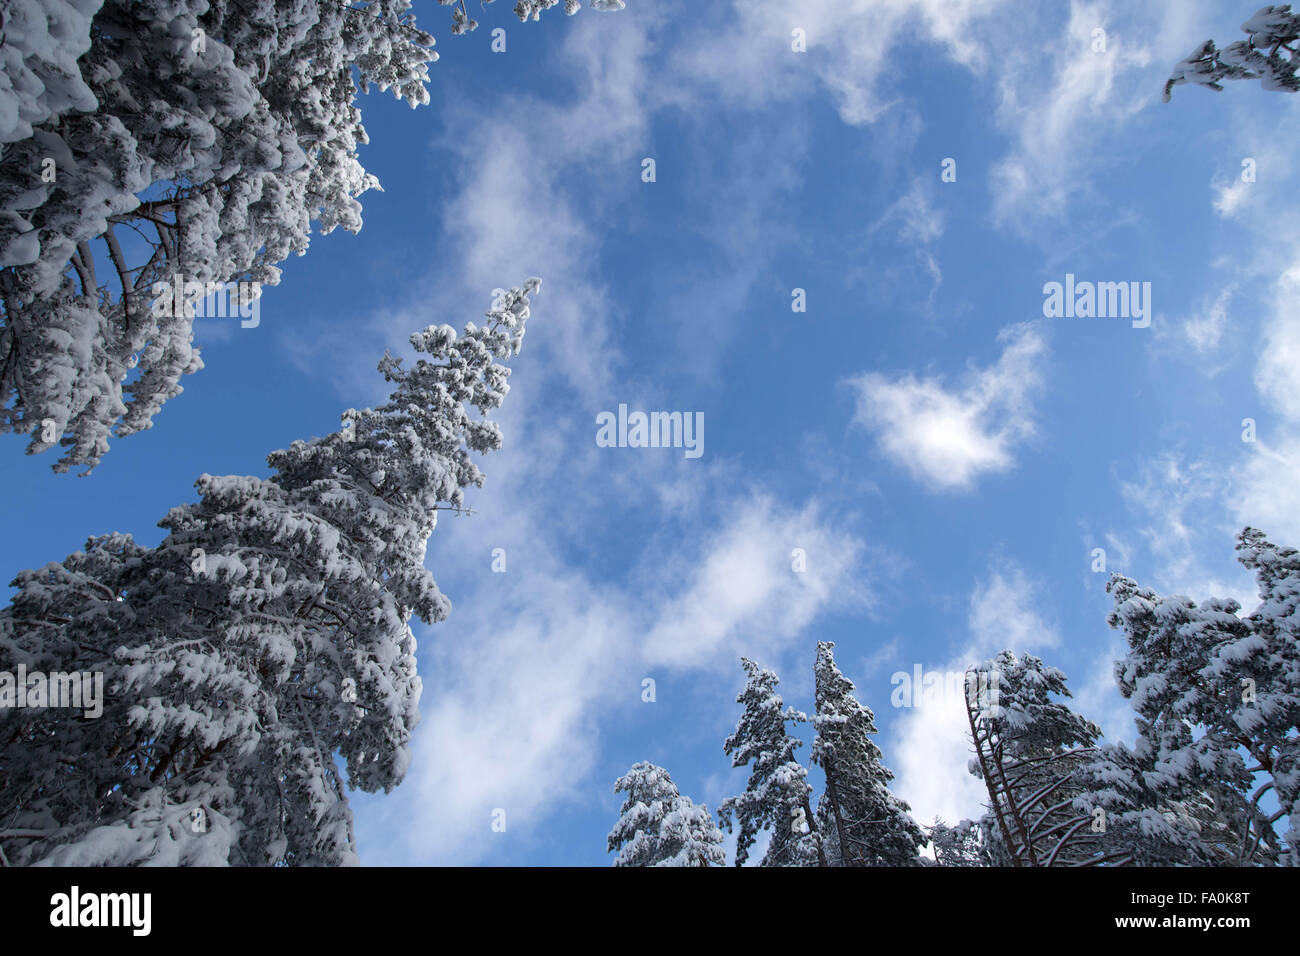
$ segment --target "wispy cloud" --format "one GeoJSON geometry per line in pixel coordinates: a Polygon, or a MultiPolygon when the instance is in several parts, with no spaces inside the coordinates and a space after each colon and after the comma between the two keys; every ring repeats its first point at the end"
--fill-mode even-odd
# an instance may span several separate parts
{"type": "Polygon", "coordinates": [[[992,11],[1004,5],[1001,0],[968,0],[959,4],[946,0],[805,0],[792,4],[786,0],[737,0],[733,4],[734,21],[715,31],[700,30],[679,52],[675,66],[716,87],[733,102],[751,105],[807,95],[811,88],[829,91],[843,121],[855,125],[872,124],[899,103],[896,87],[901,77],[897,64],[937,49],[959,64],[974,68],[984,60],[985,51],[975,28],[992,11]],[[795,30],[801,31],[807,53],[793,52],[795,30]],[[901,56],[898,47],[909,48],[901,56]]]}
{"type": "Polygon", "coordinates": [[[1234,598],[1249,608],[1252,594],[1247,577],[1224,574],[1231,565],[1233,523],[1224,507],[1231,487],[1229,475],[1218,465],[1170,451],[1146,459],[1135,478],[1121,481],[1121,494],[1138,519],[1136,530],[1147,549],[1146,574],[1138,577],[1168,593],[1184,594],[1198,601],[1212,596],[1234,598]]]}
{"type": "Polygon", "coordinates": [[[1280,278],[1273,294],[1273,314],[1264,329],[1262,346],[1254,381],[1264,398],[1291,422],[1300,423],[1300,324],[1295,320],[1296,297],[1300,292],[1300,262],[1286,271],[1280,278]]]}
{"type": "MultiPolygon", "coordinates": [[[[901,711],[893,733],[894,741],[888,752],[897,776],[896,791],[910,804],[917,819],[929,824],[937,815],[950,823],[966,818],[979,816],[987,799],[985,788],[967,770],[972,753],[967,716],[961,693],[933,694],[923,705],[901,711]]],[[[945,672],[959,673],[1007,648],[1023,654],[1060,645],[1059,628],[1037,610],[1045,604],[1043,587],[1016,564],[1006,564],[971,589],[965,646],[941,667],[945,672]]]]}
{"type": "Polygon", "coordinates": [[[662,602],[658,619],[645,638],[643,655],[647,663],[683,667],[715,662],[731,668],[740,655],[766,657],[803,630],[820,610],[832,604],[866,603],[871,597],[865,587],[854,582],[850,571],[858,564],[863,546],[851,536],[831,530],[813,503],[797,512],[780,513],[771,501],[762,498],[741,503],[738,519],[711,540],[688,589],[662,602]]]}
{"type": "Polygon", "coordinates": [[[1294,547],[1300,540],[1300,488],[1295,479],[1300,463],[1300,437],[1290,434],[1275,442],[1257,441],[1250,449],[1247,460],[1233,471],[1234,487],[1230,508],[1237,526],[1252,526],[1262,529],[1279,543],[1294,547]]]}
{"type": "Polygon", "coordinates": [[[964,656],[974,663],[1008,649],[1021,653],[1059,645],[1061,641],[1058,628],[1041,614],[1039,609],[1047,604],[1040,586],[1029,577],[1024,570],[1010,564],[1006,569],[994,572],[971,593],[968,621],[970,643],[964,656]]]}
{"type": "Polygon", "coordinates": [[[1182,328],[1187,340],[1198,353],[1211,352],[1219,348],[1229,316],[1228,307],[1236,286],[1230,286],[1220,292],[1213,302],[1206,304],[1198,314],[1184,321],[1182,328]]]}
{"type": "MultiPolygon", "coordinates": [[[[763,498],[740,496],[719,503],[732,518],[703,534],[704,552],[666,561],[655,551],[623,587],[600,583],[547,548],[507,546],[508,572],[465,577],[465,591],[455,592],[459,613],[432,631],[433,646],[421,652],[421,672],[427,675],[412,774],[399,789],[359,819],[371,862],[421,863],[482,858],[507,839],[491,830],[492,810],[505,809],[509,827],[528,842],[542,834],[541,821],[591,787],[587,776],[601,744],[601,721],[639,706],[643,677],[652,676],[664,687],[684,668],[729,673],[741,652],[770,660],[786,652],[820,613],[843,604],[863,571],[855,561],[863,545],[819,517],[814,505],[792,512],[763,498]],[[809,569],[801,575],[790,568],[791,541],[808,546],[809,569]]],[[[491,544],[529,538],[541,529],[519,525],[520,514],[537,515],[540,501],[516,486],[482,507],[471,530],[465,522],[444,545],[457,554],[480,552],[486,568],[491,544]]],[[[534,493],[539,497],[556,490],[550,485],[534,493]]]]}
{"type": "MultiPolygon", "coordinates": [[[[929,290],[920,310],[928,317],[933,317],[936,297],[943,280],[942,268],[933,247],[943,236],[946,226],[946,215],[936,202],[937,180],[915,177],[906,191],[885,210],[866,230],[864,245],[869,247],[877,243],[890,251],[906,250],[914,257],[915,265],[929,283],[929,290]]],[[[877,284],[890,280],[895,269],[888,266],[882,272],[877,262],[869,260],[849,271],[848,275],[856,279],[870,276],[871,281],[877,284]]]]}
{"type": "MultiPolygon", "coordinates": [[[[785,504],[709,457],[693,462],[652,450],[596,448],[592,412],[625,400],[656,408],[663,383],[625,375],[614,343],[623,305],[601,274],[600,239],[592,226],[625,207],[630,189],[644,188],[635,172],[649,150],[649,117],[673,97],[654,83],[649,64],[657,18],[610,18],[577,25],[563,56],[579,94],[560,105],[525,95],[469,123],[475,103],[450,107],[447,147],[459,158],[455,193],[444,209],[455,262],[440,263],[419,293],[427,303],[450,302],[531,272],[545,279],[500,420],[507,444],[484,465],[488,485],[473,494],[474,517],[444,520],[431,542],[428,563],[456,605],[451,618],[421,636],[420,664],[425,686],[411,775],[393,795],[364,804],[357,817],[364,858],[371,863],[471,862],[546,840],[546,822],[565,808],[590,801],[605,725],[641,708],[642,678],[653,677],[666,689],[678,674],[732,672],[741,653],[776,659],[805,637],[804,630],[826,611],[871,600],[868,548],[814,500],[785,504]],[[489,571],[493,548],[505,554],[506,573],[489,571]],[[506,833],[492,831],[492,813],[506,812],[506,833]],[[791,567],[795,548],[805,555],[802,572],[791,567]]],[[[763,224],[743,218],[717,222],[709,237],[725,254],[751,246],[763,224]]],[[[752,179],[778,190],[788,184],[792,166],[755,161],[752,179]]],[[[757,269],[732,290],[739,302],[757,269]]],[[[683,341],[683,361],[699,343],[683,341]]],[[[690,406],[676,393],[671,407],[690,406]]]]}
{"type": "MultiPolygon", "coordinates": [[[[1051,224],[1058,222],[1074,199],[1090,194],[1094,181],[1132,129],[1131,121],[1147,108],[1158,107],[1161,85],[1171,65],[1204,36],[1204,6],[1197,0],[1165,0],[1134,6],[1087,0],[1070,0],[1068,17],[1058,40],[1031,50],[1024,48],[1025,23],[1003,24],[991,42],[1001,72],[998,78],[1001,92],[998,121],[1013,136],[1014,146],[993,169],[993,213],[1001,225],[1026,232],[1045,225],[1054,241],[1059,237],[1051,224]]],[[[1054,18],[1061,7],[1049,4],[1041,9],[1054,18]]],[[[1014,16],[1028,19],[1032,13],[1018,5],[1014,16]]]]}

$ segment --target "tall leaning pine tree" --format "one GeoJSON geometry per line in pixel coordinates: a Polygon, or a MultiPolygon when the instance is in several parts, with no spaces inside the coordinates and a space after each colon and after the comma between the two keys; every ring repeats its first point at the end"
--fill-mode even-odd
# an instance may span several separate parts
{"type": "Polygon", "coordinates": [[[828,864],[838,866],[907,866],[920,864],[919,848],[926,843],[926,836],[912,818],[907,805],[887,790],[893,775],[881,762],[882,753],[870,737],[877,732],[872,711],[853,696],[854,686],[839,670],[833,657],[833,642],[818,642],[815,668],[816,733],[811,759],[825,771],[827,785],[817,808],[817,826],[822,835],[828,864]]]}
{"type": "Polygon", "coordinates": [[[783,713],[783,701],[776,689],[779,679],[773,671],[761,668],[755,662],[741,658],[748,682],[737,700],[745,709],[734,733],[726,739],[723,751],[732,757],[733,768],[752,764],[748,785],[744,794],[724,800],[718,809],[721,823],[730,832],[733,815],[740,822],[735,865],[743,865],[760,831],[771,829],[771,838],[761,866],[811,866],[827,864],[818,835],[815,831],[806,771],[793,756],[801,742],[787,734],[786,720],[803,718],[800,713],[783,713]]]}
{"type": "Polygon", "coordinates": [[[990,799],[982,829],[992,840],[991,855],[998,864],[1020,867],[1098,865],[1131,861],[1132,855],[1126,848],[1113,849],[1101,828],[1104,815],[1092,816],[1096,801],[1090,793],[1090,766],[1096,758],[1100,728],[1070,708],[1066,675],[1034,656],[1007,650],[967,671],[966,709],[975,755],[969,769],[984,782],[990,799]]]}
{"type": "Polygon", "coordinates": [[[161,523],[169,535],[155,548],[143,548],[122,534],[91,539],[83,552],[18,576],[12,605],[0,612],[0,671],[101,671],[107,697],[99,719],[68,709],[0,708],[0,863],[67,865],[203,864],[214,865],[333,865],[358,863],[352,820],[336,758],[346,765],[346,785],[368,791],[392,790],[406,774],[421,688],[409,619],[440,622],[451,610],[423,561],[439,510],[462,508],[465,489],[484,480],[471,455],[500,447],[499,427],[487,417],[508,392],[506,359],[518,353],[537,280],[532,279],[495,302],[483,327],[431,326],[410,338],[421,358],[410,368],[387,354],[378,366],[394,390],[381,408],[348,412],[342,430],[271,454],[272,477],[201,476],[198,502],[172,509],[161,523]]]}

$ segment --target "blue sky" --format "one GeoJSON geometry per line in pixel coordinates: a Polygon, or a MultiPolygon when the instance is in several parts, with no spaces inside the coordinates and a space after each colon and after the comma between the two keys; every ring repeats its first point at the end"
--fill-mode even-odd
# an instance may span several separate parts
{"type": "Polygon", "coordinates": [[[959,700],[892,707],[893,673],[958,669],[1007,647],[1036,653],[1068,673],[1081,710],[1115,739],[1131,739],[1130,715],[1109,674],[1122,642],[1105,624],[1108,602],[1092,556],[1163,591],[1251,600],[1252,581],[1233,561],[1233,533],[1250,522],[1284,543],[1300,543],[1300,499],[1290,463],[1300,458],[1297,175],[1289,159],[1300,100],[1238,82],[1220,95],[1180,86],[1169,105],[1159,101],[1169,69],[1202,40],[1235,41],[1251,0],[1035,3],[988,0],[723,0],[711,4],[629,0],[629,10],[518,24],[504,2],[484,9],[474,35],[450,37],[443,8],[418,10],[439,41],[429,107],[413,110],[375,91],[361,102],[371,140],[361,157],[386,190],[365,195],[365,229],[318,238],[264,295],[257,329],[223,318],[197,322],[205,365],[146,433],[119,441],[92,477],[53,476],[48,456],[9,455],[0,483],[12,507],[0,548],[5,574],[64,558],[91,534],[123,530],[154,544],[166,508],[191,499],[198,474],[266,473],[266,452],[337,428],[341,410],[383,400],[377,359],[426,324],[477,319],[498,287],[544,278],[501,416],[506,447],[481,462],[488,484],[470,495],[476,515],[442,520],[427,561],[455,609],[445,624],[416,627],[425,689],[411,772],[390,796],[353,795],[363,864],[609,864],[604,839],[619,810],[612,781],[642,758],[667,766],[682,791],[712,808],[745,785],[721,749],[738,715],[742,653],[779,672],[787,703],[809,710],[815,642],[835,640],[837,660],[875,712],[886,762],[921,822],[979,813],[980,784],[968,775],[959,700]],[[1150,328],[1119,318],[1044,318],[1043,284],[1077,279],[1152,283],[1150,328]],[[619,407],[704,414],[704,450],[597,447],[595,416],[619,407]],[[506,28],[506,53],[491,53],[492,28],[506,28]],[[940,181],[944,158],[956,160],[956,182],[940,181]],[[506,572],[492,572],[492,549],[505,548],[506,572]],[[807,52],[791,50],[793,29],[806,31],[807,52]],[[792,311],[792,290],[805,290],[806,312],[792,311]],[[1256,422],[1256,442],[1242,441],[1244,418],[1256,422]],[[655,159],[655,182],[642,181],[643,159],[655,159]]]}

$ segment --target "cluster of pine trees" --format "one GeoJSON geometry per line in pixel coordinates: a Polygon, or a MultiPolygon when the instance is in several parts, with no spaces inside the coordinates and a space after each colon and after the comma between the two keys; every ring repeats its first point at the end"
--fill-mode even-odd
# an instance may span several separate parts
{"type": "Polygon", "coordinates": [[[920,827],[888,787],[892,774],[882,763],[872,711],[853,696],[854,686],[836,667],[830,642],[818,643],[815,664],[816,713],[811,717],[783,705],[776,674],[745,658],[746,686],[738,698],[744,714],[723,747],[735,767],[751,766],[746,792],[721,802],[716,826],[706,809],[680,794],[664,768],[638,762],[615,786],[628,795],[607,844],[620,867],[725,864],[722,830],[740,824],[734,863],[744,865],[761,831],[770,834],[762,866],[1300,866],[1300,650],[1300,551],[1271,544],[1261,532],[1247,527],[1237,538],[1238,560],[1256,576],[1261,604],[1247,616],[1233,600],[1211,599],[1199,605],[1182,596],[1163,597],[1118,574],[1106,586],[1115,604],[1107,622],[1127,636],[1128,654],[1114,666],[1118,687],[1137,713],[1135,745],[1102,742],[1100,728],[1070,708],[1066,675],[1034,656],[1007,650],[967,671],[966,714],[972,754],[968,770],[986,785],[986,812],[978,819],[920,827]],[[790,735],[787,725],[805,721],[814,728],[811,762],[822,769],[825,783],[814,813],[808,771],[794,757],[801,742],[790,735]]]}
{"type": "MultiPolygon", "coordinates": [[[[14,598],[0,613],[0,673],[102,674],[104,712],[15,705],[20,688],[0,682],[0,865],[288,865],[357,863],[347,787],[390,791],[405,775],[421,690],[410,618],[439,622],[451,609],[423,562],[440,510],[461,511],[465,489],[484,480],[471,455],[499,448],[502,436],[489,416],[508,392],[506,361],[520,350],[535,278],[494,301],[484,325],[432,325],[411,336],[415,366],[386,355],[378,367],[394,390],[380,409],[348,410],[341,430],[270,454],[271,477],[201,475],[198,501],[171,509],[160,523],[168,535],[152,549],[121,533],[90,538],[82,551],[16,576],[14,598]]],[[[415,107],[426,104],[435,37],[416,25],[409,0],[5,0],[0,15],[0,432],[29,435],[28,454],[63,449],[54,471],[94,470],[111,439],[146,430],[186,377],[204,366],[192,341],[196,306],[222,284],[275,285],[284,259],[307,251],[311,233],[361,229],[360,196],[380,184],[361,164],[357,147],[367,142],[357,98],[375,86],[415,107]],[[152,308],[158,287],[187,289],[180,308],[152,308]]],[[[577,14],[580,0],[515,0],[515,17],[535,21],[554,8],[577,14]]],[[[456,36],[477,28],[465,0],[441,0],[456,36]]],[[[589,0],[592,10],[621,10],[625,0],[589,0]]]]}
{"type": "MultiPolygon", "coordinates": [[[[488,414],[501,404],[539,280],[531,279],[494,302],[484,325],[433,325],[411,336],[415,365],[386,355],[378,367],[394,390],[380,409],[349,410],[341,430],[270,454],[271,477],[201,475],[198,501],[171,509],[160,523],[168,535],[154,548],[117,533],[93,538],[72,556],[17,575],[13,600],[0,613],[0,671],[103,673],[108,694],[99,718],[74,709],[0,707],[0,865],[337,864],[358,862],[345,786],[388,791],[404,778],[421,689],[409,620],[441,621],[451,609],[423,562],[439,511],[462,509],[464,489],[484,480],[471,455],[499,448],[502,436],[488,414]]],[[[155,284],[278,283],[280,262],[307,249],[311,232],[361,228],[360,196],[379,184],[360,164],[360,93],[377,86],[414,106],[425,104],[434,37],[415,26],[408,0],[40,0],[10,0],[0,13],[0,431],[29,435],[28,452],[63,449],[55,470],[96,466],[114,437],[142,431],[202,363],[193,344],[193,308],[166,315],[146,307],[155,284]]],[[[723,751],[751,773],[745,792],[722,802],[717,819],[679,793],[665,769],[639,762],[615,786],[627,798],[608,844],[619,865],[724,865],[722,829],[739,828],[735,863],[744,864],[765,833],[764,866],[1300,864],[1300,652],[1297,637],[1300,555],[1246,528],[1237,551],[1257,579],[1262,603],[1248,616],[1232,601],[1162,597],[1125,577],[1111,579],[1112,624],[1129,638],[1115,678],[1138,715],[1135,745],[1101,743],[1098,727],[1069,709],[1065,676],[1035,657],[1007,652],[972,669],[973,688],[997,674],[998,703],[968,695],[973,771],[989,790],[982,818],[921,828],[890,789],[871,710],[856,699],[827,642],[816,647],[814,715],[784,709],[775,673],[745,659],[744,713],[723,751]],[[826,781],[817,803],[788,725],[805,721],[815,730],[811,758],[826,781]]],[[[1219,79],[1261,78],[1266,88],[1296,92],[1298,17],[1285,5],[1264,7],[1243,26],[1250,39],[1221,50],[1207,42],[1169,80],[1220,88],[1219,79]]],[[[464,0],[443,0],[457,35],[476,28],[464,0]]],[[[515,15],[534,20],[561,0],[516,0],[515,15]]],[[[622,10],[625,0],[590,0],[593,10],[622,10]]]]}
{"type": "MultiPolygon", "coordinates": [[[[751,767],[746,792],[723,801],[718,811],[720,825],[730,831],[739,822],[736,865],[744,864],[761,832],[771,832],[761,866],[884,866],[916,864],[926,836],[909,815],[907,806],[887,790],[893,775],[881,762],[881,753],[870,737],[877,732],[872,712],[853,697],[854,686],[835,665],[832,642],[820,642],[815,665],[816,712],[812,717],[783,705],[777,674],[748,659],[741,659],[748,681],[736,701],[745,707],[736,729],[723,744],[735,767],[751,767]],[[824,771],[826,786],[814,811],[811,804],[813,789],[794,753],[802,743],[787,731],[790,722],[811,723],[815,732],[811,760],[824,771]]],[[[616,791],[628,793],[620,817],[608,839],[609,850],[618,851],[615,866],[724,865],[723,836],[705,808],[680,795],[666,770],[642,761],[616,782],[616,791]]]]}

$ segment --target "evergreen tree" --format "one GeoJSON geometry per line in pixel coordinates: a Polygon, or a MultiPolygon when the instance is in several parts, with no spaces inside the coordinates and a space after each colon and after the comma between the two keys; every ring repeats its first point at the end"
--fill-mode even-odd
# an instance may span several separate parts
{"type": "Polygon", "coordinates": [[[608,837],[609,852],[619,852],[613,866],[722,866],[726,864],[725,853],[721,846],[722,836],[705,806],[694,804],[690,798],[681,795],[666,770],[647,762],[639,762],[615,783],[615,791],[627,793],[619,819],[608,837]]]}
{"type": "Polygon", "coordinates": [[[995,865],[1034,866],[1114,864],[1131,861],[1130,853],[1112,850],[1105,838],[1104,817],[1093,814],[1089,770],[1096,757],[1100,728],[1072,711],[1062,699],[1070,697],[1064,673],[1029,654],[1018,657],[1008,650],[968,671],[966,706],[975,753],[970,770],[986,784],[990,801],[984,829],[991,839],[990,856],[995,865]]]}
{"type": "Polygon", "coordinates": [[[963,820],[951,827],[936,817],[935,822],[926,833],[934,854],[934,865],[948,867],[986,867],[995,865],[990,846],[993,839],[986,820],[979,821],[963,820]]]}
{"type": "Polygon", "coordinates": [[[840,672],[833,659],[833,642],[818,642],[815,666],[816,733],[811,759],[825,771],[826,787],[817,809],[817,823],[829,865],[854,866],[892,866],[919,865],[918,848],[926,842],[925,834],[910,816],[907,804],[894,797],[887,788],[894,775],[881,763],[881,752],[870,737],[877,732],[872,711],[851,696],[855,686],[840,672]]]}
{"type": "Polygon", "coordinates": [[[1214,823],[1213,800],[1204,792],[1183,792],[1173,795],[1159,784],[1159,775],[1150,774],[1149,749],[1141,738],[1132,750],[1121,743],[1101,744],[1094,758],[1084,767],[1081,778],[1088,792],[1086,801],[1078,801],[1094,815],[1094,826],[1100,826],[1105,836],[1097,841],[1115,856],[1109,861],[1143,866],[1212,866],[1226,862],[1224,854],[1214,848],[1228,841],[1222,825],[1214,823]]]}
{"type": "Polygon", "coordinates": [[[1296,609],[1300,587],[1300,557],[1294,549],[1275,546],[1256,529],[1247,528],[1238,536],[1239,561],[1255,573],[1262,603],[1252,614],[1242,617],[1236,601],[1212,599],[1198,605],[1184,596],[1164,597],[1116,574],[1107,586],[1116,604],[1108,622],[1126,634],[1130,653],[1115,667],[1120,689],[1136,709],[1139,740],[1133,758],[1144,780],[1165,803],[1178,807],[1200,829],[1200,842],[1221,864],[1300,863],[1289,836],[1298,821],[1297,799],[1300,794],[1300,656],[1296,609]],[[1270,793],[1278,808],[1265,809],[1264,800],[1270,793]],[[1280,821],[1288,819],[1288,833],[1279,831],[1280,821]]]}
{"type": "Polygon", "coordinates": [[[800,742],[787,734],[786,721],[805,719],[798,711],[783,712],[783,701],[776,689],[779,677],[746,658],[741,658],[747,676],[746,687],[736,699],[745,709],[734,733],[725,740],[724,752],[732,757],[732,767],[752,766],[747,788],[744,794],[724,800],[718,809],[722,826],[731,831],[733,816],[740,822],[735,865],[744,865],[759,832],[770,828],[772,836],[761,866],[794,866],[825,865],[826,861],[814,826],[807,772],[793,757],[800,742]]]}
{"type": "Polygon", "coordinates": [[[0,671],[101,671],[107,699],[98,720],[74,710],[0,707],[0,848],[10,862],[64,865],[191,864],[356,864],[352,821],[336,756],[345,764],[348,787],[390,791],[406,774],[421,688],[409,618],[440,622],[451,609],[423,562],[439,510],[461,510],[465,487],[480,485],[484,477],[469,456],[500,447],[500,431],[486,416],[508,392],[506,359],[519,352],[536,278],[495,302],[483,327],[431,326],[410,338],[421,358],[411,367],[386,354],[379,367],[394,391],[379,409],[349,410],[343,430],[270,454],[271,478],[202,475],[197,503],[173,508],[161,523],[169,535],[155,548],[143,548],[123,534],[90,539],[83,552],[16,577],[13,604],[0,613],[0,671]]]}
{"type": "MultiPolygon", "coordinates": [[[[559,4],[560,0],[517,0],[514,10],[521,21],[530,18],[535,20],[539,19],[541,13],[554,7],[559,4]]],[[[591,8],[596,11],[616,11],[625,9],[625,0],[590,0],[591,8]]],[[[563,0],[565,13],[571,15],[576,14],[581,7],[581,0],[563,0]]],[[[440,0],[444,3],[462,2],[460,0],[440,0]]]]}
{"type": "MultiPolygon", "coordinates": [[[[409,0],[294,0],[24,0],[5,4],[0,83],[0,388],[0,432],[29,434],[28,454],[63,447],[55,470],[92,469],[108,450],[110,438],[147,430],[164,403],[181,392],[180,379],[203,368],[192,334],[196,307],[213,290],[234,299],[251,309],[263,286],[279,283],[281,261],[307,250],[311,233],[361,229],[361,195],[380,184],[361,164],[357,147],[367,141],[357,97],[374,86],[416,107],[428,103],[428,65],[437,59],[432,35],[416,27],[409,0]]],[[[453,6],[453,34],[474,29],[463,0],[440,0],[453,6]]],[[[534,0],[515,7],[520,19],[534,18],[558,0],[534,0]]]]}
{"type": "Polygon", "coordinates": [[[982,846],[990,866],[1205,865],[1215,861],[1203,847],[1201,828],[1192,816],[1199,797],[1176,799],[1152,786],[1142,762],[1143,746],[1131,752],[1121,744],[1099,744],[1100,728],[1069,709],[1065,674],[1034,657],[1005,651],[968,674],[967,713],[976,752],[969,769],[987,785],[990,811],[980,822],[982,846]]]}
{"type": "Polygon", "coordinates": [[[103,0],[7,0],[0,15],[0,109],[0,145],[31,137],[34,126],[71,109],[90,111],[96,108],[95,96],[82,78],[76,61],[90,47],[90,21],[103,0]]]}
{"type": "Polygon", "coordinates": [[[1247,617],[1251,637],[1217,648],[1208,670],[1220,692],[1219,698],[1228,713],[1219,715],[1222,726],[1236,732],[1253,765],[1247,770],[1263,779],[1249,797],[1257,834],[1266,826],[1275,831],[1280,820],[1287,820],[1286,838],[1279,841],[1279,863],[1289,866],[1300,866],[1300,612],[1300,551],[1273,545],[1259,529],[1247,528],[1239,536],[1236,548],[1241,565],[1255,573],[1261,605],[1247,617]],[[1271,791],[1279,808],[1266,816],[1257,811],[1263,794],[1271,791]]]}
{"type": "Polygon", "coordinates": [[[1220,50],[1212,39],[1206,41],[1176,66],[1164,88],[1163,100],[1169,103],[1174,86],[1191,83],[1221,92],[1223,80],[1260,79],[1264,90],[1290,92],[1300,91],[1300,51],[1295,44],[1300,35],[1300,16],[1292,12],[1290,4],[1263,6],[1240,27],[1247,35],[1247,40],[1235,42],[1220,50]]]}

